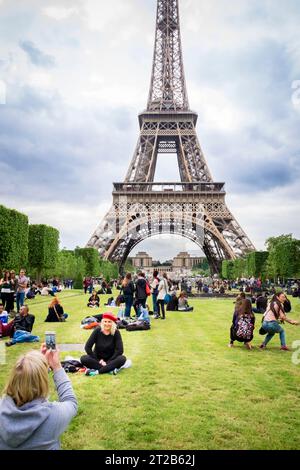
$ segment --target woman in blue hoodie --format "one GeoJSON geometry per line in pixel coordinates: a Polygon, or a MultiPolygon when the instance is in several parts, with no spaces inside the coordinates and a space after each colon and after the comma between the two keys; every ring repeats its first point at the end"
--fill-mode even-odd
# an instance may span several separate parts
{"type": "Polygon", "coordinates": [[[20,357],[13,368],[8,382],[4,390],[4,395],[0,401],[0,450],[60,450],[60,437],[67,427],[77,412],[77,401],[70,381],[60,363],[58,351],[47,350],[45,345],[42,345],[41,352],[31,351],[20,357]],[[58,402],[49,402],[47,398],[49,393],[49,386],[48,371],[49,365],[53,372],[53,377],[59,400],[58,402]]]}

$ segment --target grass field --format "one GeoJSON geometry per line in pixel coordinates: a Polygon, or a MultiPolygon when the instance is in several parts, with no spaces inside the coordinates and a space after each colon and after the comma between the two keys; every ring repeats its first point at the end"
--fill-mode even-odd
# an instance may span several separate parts
{"type": "MultiPolygon", "coordinates": [[[[261,316],[256,314],[257,324],[253,344],[256,348],[250,352],[239,343],[232,350],[227,347],[233,307],[233,300],[191,299],[190,304],[194,306],[194,313],[167,312],[166,321],[153,320],[151,331],[129,332],[122,330],[126,356],[133,360],[133,368],[121,371],[117,376],[108,375],[88,377],[78,374],[70,375],[79,403],[79,412],[62,438],[62,449],[176,449],[180,450],[207,449],[300,449],[300,366],[292,363],[292,352],[280,351],[278,334],[272,341],[267,350],[261,351],[258,347],[262,339],[258,332],[261,316]]],[[[70,291],[59,294],[65,309],[71,316],[66,323],[48,324],[43,322],[46,316],[49,298],[29,301],[30,309],[36,316],[34,332],[42,337],[47,329],[56,329],[58,343],[84,343],[92,332],[79,329],[81,319],[92,312],[86,305],[88,296],[78,291],[70,291]]],[[[40,346],[34,343],[14,346],[6,350],[6,364],[0,366],[0,390],[4,385],[10,368],[20,353],[40,346]]],[[[300,327],[286,324],[287,343],[291,348],[293,340],[300,340],[300,327]]],[[[293,310],[290,317],[300,320],[300,299],[292,299],[293,310]]],[[[79,352],[62,353],[62,358],[69,354],[79,358],[79,352]]],[[[101,296],[102,306],[108,296],[101,296]]],[[[109,310],[105,307],[101,307],[99,313],[109,310]]],[[[56,397],[52,387],[51,399],[56,397]]]]}

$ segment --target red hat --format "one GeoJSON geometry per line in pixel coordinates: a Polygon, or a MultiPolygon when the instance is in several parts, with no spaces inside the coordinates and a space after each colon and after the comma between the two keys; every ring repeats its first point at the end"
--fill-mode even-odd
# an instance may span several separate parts
{"type": "Polygon", "coordinates": [[[103,319],[107,318],[105,319],[109,319],[115,322],[116,323],[118,319],[119,318],[115,317],[112,313],[104,313],[102,317],[103,319]]]}

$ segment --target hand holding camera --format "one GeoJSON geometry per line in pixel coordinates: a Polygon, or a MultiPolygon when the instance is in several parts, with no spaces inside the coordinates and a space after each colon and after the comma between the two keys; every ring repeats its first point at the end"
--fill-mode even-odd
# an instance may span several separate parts
{"type": "Polygon", "coordinates": [[[46,342],[42,344],[41,349],[41,353],[44,354],[47,360],[49,366],[55,373],[55,371],[60,369],[61,365],[59,355],[59,351],[57,347],[56,346],[55,339],[50,341],[48,333],[46,333],[46,342]]]}

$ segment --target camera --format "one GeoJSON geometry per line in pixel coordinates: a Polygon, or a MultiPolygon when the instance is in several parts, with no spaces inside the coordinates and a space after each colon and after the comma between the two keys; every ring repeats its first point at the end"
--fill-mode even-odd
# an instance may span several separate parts
{"type": "Polygon", "coordinates": [[[46,332],[45,334],[45,338],[46,348],[50,350],[56,350],[56,332],[46,332]]]}

